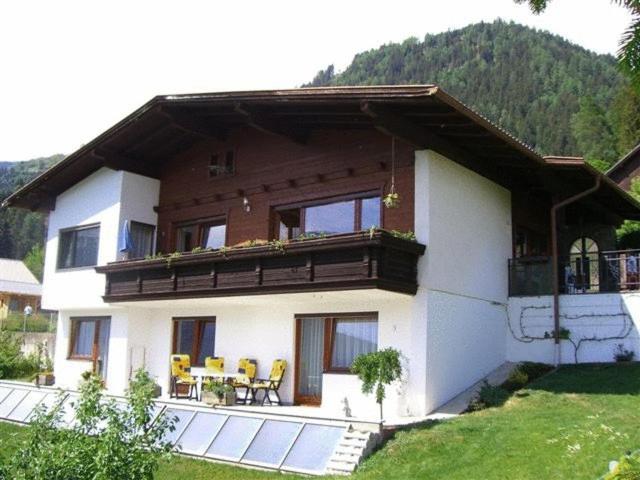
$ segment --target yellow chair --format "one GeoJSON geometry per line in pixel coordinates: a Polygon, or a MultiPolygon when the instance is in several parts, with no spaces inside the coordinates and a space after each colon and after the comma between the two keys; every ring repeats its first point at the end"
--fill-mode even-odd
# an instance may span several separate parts
{"type": "MultiPolygon", "coordinates": [[[[247,404],[249,395],[251,393],[250,386],[254,381],[257,373],[257,362],[255,359],[241,358],[238,363],[238,375],[231,384],[234,389],[245,389],[245,394],[243,399],[238,398],[237,403],[242,403],[247,404]]],[[[253,400],[249,403],[253,403],[253,400]]]]}
{"type": "Polygon", "coordinates": [[[264,394],[262,401],[262,406],[268,400],[270,405],[274,404],[281,405],[281,400],[278,391],[283,380],[287,364],[286,360],[278,359],[273,362],[271,371],[268,379],[256,379],[250,386],[253,399],[257,399],[257,395],[258,391],[263,390],[264,394]],[[272,391],[276,398],[275,402],[271,400],[269,395],[272,391]]]}
{"type": "Polygon", "coordinates": [[[224,373],[224,357],[205,357],[205,368],[207,373],[211,373],[222,374],[224,373]]]}
{"type": "Polygon", "coordinates": [[[190,375],[190,356],[185,354],[175,354],[171,356],[171,387],[170,398],[174,396],[178,398],[198,399],[197,388],[197,381],[194,377],[190,375]],[[189,387],[188,395],[181,397],[177,387],[180,385],[188,385],[189,387]]]}

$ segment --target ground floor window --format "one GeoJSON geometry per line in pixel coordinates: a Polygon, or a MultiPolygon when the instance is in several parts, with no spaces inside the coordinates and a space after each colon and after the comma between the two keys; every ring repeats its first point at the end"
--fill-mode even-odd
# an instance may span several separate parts
{"type": "Polygon", "coordinates": [[[303,315],[296,315],[296,377],[295,395],[297,403],[319,403],[322,390],[322,373],[345,373],[349,372],[355,358],[359,355],[376,351],[378,343],[378,315],[374,312],[368,313],[303,315]]]}
{"type": "Polygon", "coordinates": [[[79,360],[87,360],[93,362],[93,372],[101,375],[103,379],[106,378],[106,371],[108,356],[108,347],[110,332],[110,317],[71,317],[71,330],[68,359],[79,360]]]}
{"type": "Polygon", "coordinates": [[[189,354],[192,365],[202,366],[205,362],[205,357],[214,356],[215,348],[215,334],[216,326],[215,317],[191,317],[189,318],[175,318],[173,321],[173,353],[178,354],[189,354]]]}

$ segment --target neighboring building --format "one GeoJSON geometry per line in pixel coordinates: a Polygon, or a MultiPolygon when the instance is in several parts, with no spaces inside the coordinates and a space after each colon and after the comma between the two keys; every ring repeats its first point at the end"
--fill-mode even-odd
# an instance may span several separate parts
{"type": "MultiPolygon", "coordinates": [[[[82,372],[92,368],[104,375],[109,391],[122,393],[134,368],[144,365],[168,391],[171,353],[188,353],[197,365],[208,355],[224,356],[227,370],[233,370],[241,357],[258,359],[259,377],[266,378],[273,359],[285,359],[289,365],[281,391],[285,403],[315,404],[340,413],[347,402],[354,416],[377,415],[376,404],[361,394],[359,382],[348,370],[355,355],[391,345],[404,355],[405,379],[384,404],[386,417],[426,415],[508,360],[533,359],[554,362],[555,318],[565,327],[583,298],[588,312],[611,312],[612,324],[597,331],[619,330],[621,290],[634,287],[620,278],[623,256],[615,255],[615,229],[625,218],[640,219],[639,205],[613,182],[576,158],[542,157],[435,86],[428,86],[326,88],[165,96],[158,96],[9,197],[5,205],[49,212],[43,307],[59,311],[55,368],[58,386],[75,387],[82,372]],[[557,236],[560,312],[553,316],[553,245],[557,236]],[[385,208],[382,200],[393,188],[400,198],[397,208],[385,208]],[[414,232],[418,242],[392,235],[390,231],[414,232]],[[145,258],[159,252],[185,252],[168,258],[145,258]],[[557,231],[549,227],[552,208],[557,215],[557,231]],[[124,261],[122,236],[129,236],[127,257],[124,261]],[[528,311],[537,313],[532,325],[527,324],[528,311]],[[607,291],[605,295],[563,295],[607,291]]],[[[609,361],[616,342],[638,349],[637,330],[582,348],[579,361],[609,361]]],[[[561,362],[572,362],[575,354],[560,338],[557,329],[561,362]]],[[[570,326],[572,334],[581,335],[581,326],[570,326]]]]}
{"type": "Polygon", "coordinates": [[[32,308],[34,313],[39,309],[42,292],[42,287],[40,283],[25,265],[22,261],[17,260],[0,258],[0,320],[5,320],[10,312],[18,312],[22,315],[27,305],[32,308]]]}
{"type": "Polygon", "coordinates": [[[631,187],[631,181],[640,175],[640,144],[639,144],[609,169],[606,173],[609,177],[625,190],[629,191],[631,187]]]}

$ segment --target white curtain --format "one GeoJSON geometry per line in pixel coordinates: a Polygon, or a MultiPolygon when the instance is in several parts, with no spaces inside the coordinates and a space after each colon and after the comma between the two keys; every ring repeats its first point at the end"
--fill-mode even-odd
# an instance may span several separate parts
{"type": "Polygon", "coordinates": [[[76,334],[74,355],[90,357],[93,352],[93,345],[95,333],[96,321],[84,321],[80,320],[78,322],[76,334]]]}
{"type": "Polygon", "coordinates": [[[300,370],[298,386],[299,394],[306,396],[321,396],[322,388],[323,359],[324,337],[324,318],[303,318],[301,321],[301,335],[300,370]]]}
{"type": "Polygon", "coordinates": [[[335,332],[333,341],[332,362],[332,368],[350,368],[355,358],[359,355],[376,351],[377,347],[377,337],[378,330],[377,320],[360,318],[362,319],[335,319],[335,332]]]}

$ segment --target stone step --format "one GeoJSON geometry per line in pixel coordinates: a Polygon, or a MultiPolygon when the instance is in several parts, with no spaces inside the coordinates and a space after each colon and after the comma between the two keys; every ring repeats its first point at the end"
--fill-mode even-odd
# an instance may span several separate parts
{"type": "Polygon", "coordinates": [[[345,432],[343,436],[343,438],[354,438],[361,439],[366,441],[370,439],[371,434],[369,433],[356,431],[352,431],[350,432],[345,432]]]}
{"type": "Polygon", "coordinates": [[[330,469],[342,472],[350,473],[354,471],[357,467],[357,463],[353,462],[342,462],[336,461],[332,458],[327,465],[327,469],[330,469]]]}

